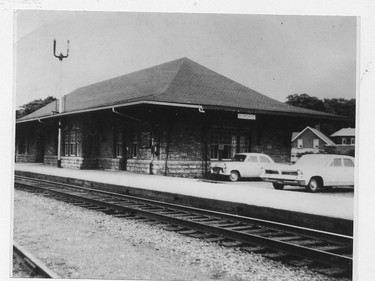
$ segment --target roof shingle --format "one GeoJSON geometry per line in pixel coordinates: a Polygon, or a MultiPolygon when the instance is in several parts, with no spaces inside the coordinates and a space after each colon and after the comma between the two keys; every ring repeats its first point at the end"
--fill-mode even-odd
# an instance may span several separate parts
{"type": "MultiPolygon", "coordinates": [[[[148,101],[169,103],[190,104],[202,106],[210,106],[240,110],[277,114],[305,115],[317,118],[334,118],[339,116],[289,105],[270,98],[240,84],[205,67],[187,58],[176,60],[118,77],[83,87],[76,90],[66,96],[64,113],[73,113],[78,111],[118,105],[138,101],[148,101]]],[[[20,121],[53,115],[52,111],[57,107],[55,102],[17,120],[20,121]]]]}

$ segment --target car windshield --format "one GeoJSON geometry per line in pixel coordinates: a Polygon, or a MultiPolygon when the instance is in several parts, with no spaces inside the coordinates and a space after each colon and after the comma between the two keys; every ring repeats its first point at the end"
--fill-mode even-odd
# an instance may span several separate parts
{"type": "Polygon", "coordinates": [[[235,161],[244,162],[244,161],[246,157],[246,155],[240,155],[239,154],[235,155],[232,159],[232,161],[235,161]]]}
{"type": "Polygon", "coordinates": [[[294,164],[300,166],[305,165],[326,165],[329,160],[329,158],[324,155],[304,155],[294,164]]]}

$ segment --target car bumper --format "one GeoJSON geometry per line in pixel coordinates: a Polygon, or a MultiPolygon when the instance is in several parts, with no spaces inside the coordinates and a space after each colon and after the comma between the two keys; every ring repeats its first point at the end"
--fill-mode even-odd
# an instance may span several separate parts
{"type": "Polygon", "coordinates": [[[264,176],[261,177],[263,181],[275,183],[286,185],[299,186],[306,186],[306,180],[302,179],[288,179],[276,178],[264,176]]]}
{"type": "Polygon", "coordinates": [[[214,169],[211,168],[211,173],[212,175],[223,176],[229,176],[229,173],[228,172],[224,172],[222,168],[218,168],[214,169]]]}

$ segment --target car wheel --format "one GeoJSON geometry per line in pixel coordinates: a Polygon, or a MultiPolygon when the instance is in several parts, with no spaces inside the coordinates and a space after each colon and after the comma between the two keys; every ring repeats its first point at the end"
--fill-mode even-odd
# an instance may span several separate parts
{"type": "Polygon", "coordinates": [[[231,171],[229,177],[230,181],[234,182],[238,180],[239,180],[240,176],[239,172],[237,171],[231,171]]]}
{"type": "Polygon", "coordinates": [[[307,186],[306,185],[306,189],[307,191],[315,193],[316,192],[322,187],[322,183],[320,179],[315,177],[313,178],[311,178],[307,186]]]}
{"type": "Polygon", "coordinates": [[[282,190],[284,187],[284,185],[279,183],[273,183],[273,187],[277,190],[282,190]]]}

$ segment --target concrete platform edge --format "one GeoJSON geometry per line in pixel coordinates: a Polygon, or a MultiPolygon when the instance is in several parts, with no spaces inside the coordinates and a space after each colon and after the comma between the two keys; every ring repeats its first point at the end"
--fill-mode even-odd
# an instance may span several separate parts
{"type": "Polygon", "coordinates": [[[353,236],[353,221],[349,220],[292,211],[282,210],[273,208],[219,200],[205,198],[201,198],[173,193],[164,192],[138,188],[122,185],[117,185],[80,179],[57,176],[17,170],[15,172],[16,175],[33,177],[40,179],[55,181],[63,183],[87,187],[100,190],[108,191],[150,199],[156,199],[165,202],[190,206],[222,212],[227,212],[238,215],[276,221],[283,223],[291,224],[303,227],[318,229],[324,231],[332,232],[350,236],[353,236]]]}

